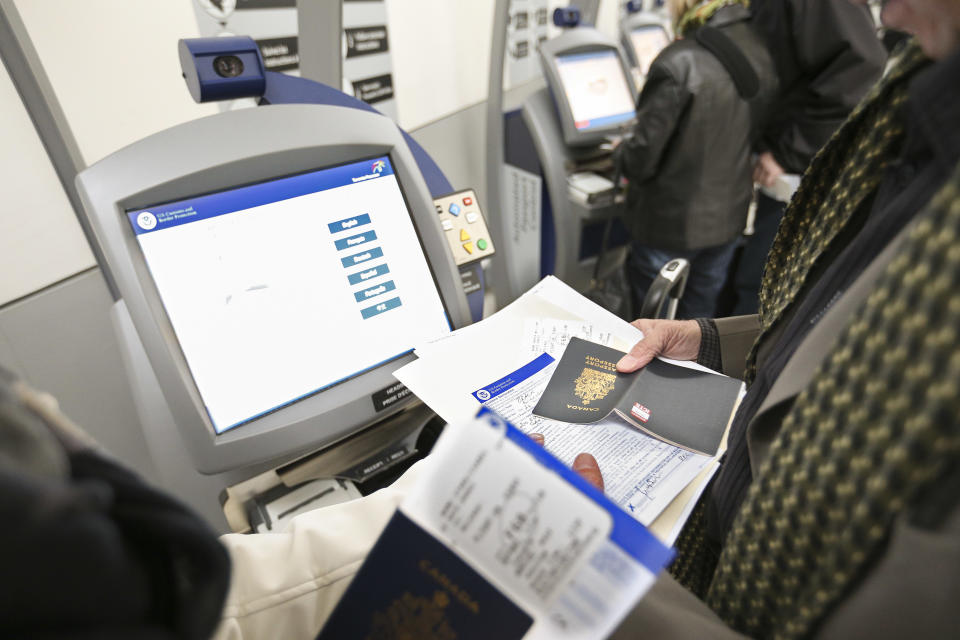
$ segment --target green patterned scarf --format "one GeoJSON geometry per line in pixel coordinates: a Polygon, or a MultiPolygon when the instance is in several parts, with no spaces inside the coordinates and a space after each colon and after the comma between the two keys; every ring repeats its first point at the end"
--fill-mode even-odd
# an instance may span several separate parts
{"type": "Polygon", "coordinates": [[[918,218],[911,233],[865,303],[842,332],[836,347],[795,403],[756,478],[730,531],[706,598],[710,606],[731,626],[754,637],[795,638],[807,636],[882,552],[894,520],[936,492],[941,478],[960,467],[960,167],[918,218]]]}
{"type": "Polygon", "coordinates": [[[816,156],[807,170],[797,191],[787,208],[767,260],[760,293],[760,335],[747,358],[745,378],[749,385],[755,377],[757,349],[762,339],[777,323],[796,298],[820,257],[827,251],[862,203],[874,193],[887,166],[895,159],[904,136],[903,124],[898,117],[899,109],[906,99],[909,79],[928,62],[917,44],[912,42],[906,48],[893,69],[870,93],[828,143],[816,156]]]}
{"type": "Polygon", "coordinates": [[[708,22],[711,17],[718,11],[726,6],[737,5],[742,5],[749,8],[749,0],[708,0],[698,4],[684,13],[677,22],[675,26],[675,31],[678,36],[684,36],[691,30],[701,27],[708,22]]]}

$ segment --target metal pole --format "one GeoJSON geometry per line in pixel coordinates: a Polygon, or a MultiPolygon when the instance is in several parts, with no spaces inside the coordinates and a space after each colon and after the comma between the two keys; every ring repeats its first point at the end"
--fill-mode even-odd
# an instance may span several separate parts
{"type": "Polygon", "coordinates": [[[120,300],[120,294],[101,248],[87,219],[75,183],[75,177],[86,165],[69,125],[13,0],[0,0],[0,57],[37,131],[95,258],[113,301],[120,300]]]}

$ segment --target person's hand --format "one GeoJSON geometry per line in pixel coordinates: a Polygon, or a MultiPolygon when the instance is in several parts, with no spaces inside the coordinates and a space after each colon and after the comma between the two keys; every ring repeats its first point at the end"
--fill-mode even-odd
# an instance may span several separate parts
{"type": "Polygon", "coordinates": [[[644,336],[617,364],[617,370],[628,374],[645,366],[657,355],[677,360],[695,360],[699,352],[701,339],[701,329],[695,320],[676,321],[672,320],[639,319],[630,323],[643,332],[644,336]]]}
{"type": "MultiPolygon", "coordinates": [[[[571,468],[593,486],[603,493],[604,490],[604,482],[597,461],[591,454],[585,453],[580,453],[576,457],[571,468]]],[[[545,441],[544,436],[538,433],[532,433],[528,436],[541,446],[543,446],[545,441]]]]}
{"type": "Polygon", "coordinates": [[[783,167],[778,163],[770,152],[764,152],[758,155],[754,168],[753,175],[753,182],[769,188],[773,186],[776,181],[784,172],[783,167]]]}

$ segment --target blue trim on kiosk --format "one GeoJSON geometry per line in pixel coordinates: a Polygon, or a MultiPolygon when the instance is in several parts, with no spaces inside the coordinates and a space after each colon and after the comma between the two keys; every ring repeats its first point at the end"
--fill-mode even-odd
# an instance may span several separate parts
{"type": "MultiPolygon", "coordinates": [[[[266,72],[266,89],[261,99],[261,104],[325,104],[359,109],[379,113],[375,108],[356,98],[324,84],[303,78],[290,76],[275,72],[266,72]]],[[[407,132],[400,129],[423,175],[432,197],[439,197],[455,190],[433,159],[407,132]]]]}

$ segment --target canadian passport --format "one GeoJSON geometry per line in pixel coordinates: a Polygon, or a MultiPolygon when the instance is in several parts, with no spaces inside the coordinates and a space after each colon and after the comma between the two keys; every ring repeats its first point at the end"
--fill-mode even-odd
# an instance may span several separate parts
{"type": "Polygon", "coordinates": [[[615,349],[574,337],[570,341],[533,413],[540,417],[577,424],[586,424],[599,421],[614,413],[637,428],[672,445],[710,456],[717,454],[725,430],[738,401],[742,382],[725,376],[679,366],[655,359],[639,371],[627,374],[616,371],[616,362],[626,354],[615,349]]]}
{"type": "Polygon", "coordinates": [[[521,638],[533,623],[532,618],[475,571],[447,546],[425,532],[401,512],[396,511],[319,636],[318,640],[358,639],[465,640],[495,638],[521,638]]]}

